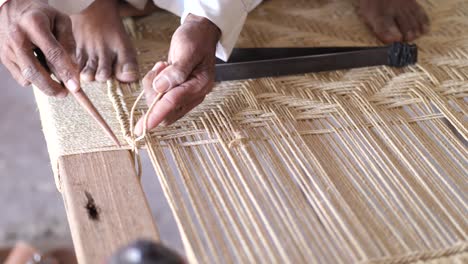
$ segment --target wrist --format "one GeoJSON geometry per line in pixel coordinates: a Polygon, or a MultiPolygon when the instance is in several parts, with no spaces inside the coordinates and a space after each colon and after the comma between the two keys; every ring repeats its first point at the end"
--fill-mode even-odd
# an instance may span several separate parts
{"type": "Polygon", "coordinates": [[[214,37],[216,42],[218,42],[221,36],[221,31],[213,22],[208,19],[204,17],[191,14],[188,14],[184,22],[184,24],[188,23],[192,23],[205,30],[212,36],[214,37]]]}

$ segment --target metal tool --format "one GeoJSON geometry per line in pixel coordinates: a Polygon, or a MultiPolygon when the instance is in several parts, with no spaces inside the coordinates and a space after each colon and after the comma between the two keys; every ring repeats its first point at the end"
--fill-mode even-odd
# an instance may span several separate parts
{"type": "Polygon", "coordinates": [[[403,67],[417,62],[417,47],[414,45],[396,42],[388,46],[378,47],[331,47],[309,48],[240,48],[234,49],[228,62],[217,61],[216,66],[216,81],[223,81],[288,75],[353,68],[386,65],[396,67],[403,67]]]}
{"type": "Polygon", "coordinates": [[[138,240],[120,249],[111,256],[107,263],[108,264],[183,264],[187,263],[184,258],[180,256],[174,251],[168,248],[160,243],[147,240],[138,240]]]}
{"type": "MultiPolygon", "coordinates": [[[[104,131],[112,140],[116,145],[120,147],[120,143],[110,127],[92,103],[89,98],[81,88],[78,92],[72,93],[73,95],[80,104],[97,122],[104,131]]],[[[49,72],[51,72],[50,68],[48,67],[46,57],[39,48],[34,49],[34,53],[41,65],[49,72]]],[[[60,84],[65,87],[63,83],[60,84]]]]}

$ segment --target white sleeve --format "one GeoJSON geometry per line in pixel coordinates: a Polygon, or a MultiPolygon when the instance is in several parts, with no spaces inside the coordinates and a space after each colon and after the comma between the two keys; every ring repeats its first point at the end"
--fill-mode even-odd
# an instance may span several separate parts
{"type": "Polygon", "coordinates": [[[48,0],[49,4],[50,5],[60,11],[69,15],[78,13],[80,12],[89,6],[94,0],[48,0]]]}
{"type": "MultiPolygon", "coordinates": [[[[53,7],[62,12],[70,15],[72,14],[76,14],[80,12],[89,6],[95,0],[48,0],[49,4],[53,7]]],[[[147,0],[126,0],[128,3],[139,9],[143,9],[145,6],[147,2],[147,0]]],[[[0,0],[1,3],[2,0],[0,0]]]]}
{"type": "Polygon", "coordinates": [[[190,14],[204,17],[208,19],[216,25],[221,31],[221,38],[217,45],[216,56],[220,59],[226,61],[229,57],[242,29],[248,13],[252,9],[262,1],[258,0],[184,0],[184,10],[181,18],[182,24],[189,13],[190,14]]]}
{"type": "Polygon", "coordinates": [[[0,0],[0,7],[1,7],[8,1],[10,0],[0,0]]]}

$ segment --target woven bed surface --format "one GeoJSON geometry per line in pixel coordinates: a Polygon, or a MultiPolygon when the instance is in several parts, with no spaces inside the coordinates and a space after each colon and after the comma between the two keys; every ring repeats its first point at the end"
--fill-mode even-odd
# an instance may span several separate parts
{"type": "MultiPolygon", "coordinates": [[[[421,1],[431,20],[431,32],[415,41],[419,49],[419,64],[406,68],[374,67],[322,73],[219,83],[200,106],[171,126],[158,128],[150,133],[144,142],[177,222],[188,259],[191,263],[326,263],[375,262],[393,263],[425,261],[432,263],[467,263],[467,173],[468,169],[466,141],[468,137],[466,99],[468,92],[468,2],[463,0],[421,1]]],[[[380,44],[360,20],[352,2],[343,0],[331,1],[303,1],[271,0],[262,4],[251,13],[238,43],[238,47],[266,47],[371,46],[380,44]]],[[[166,57],[171,34],[178,26],[178,18],[162,11],[127,24],[135,39],[141,66],[145,72],[158,60],[166,57]]],[[[116,106],[112,121],[114,128],[122,130],[121,138],[129,137],[129,112],[141,90],[139,85],[115,84],[108,87],[93,82],[84,89],[109,90],[110,99],[99,96],[92,100],[108,100],[102,104],[116,106]]],[[[111,148],[111,143],[104,141],[93,146],[81,141],[80,147],[89,151],[111,148]]],[[[46,111],[54,113],[54,119],[61,118],[60,105],[46,111]]],[[[137,116],[148,109],[143,101],[136,108],[137,116]]],[[[75,152],[61,149],[59,156],[75,152]]],[[[62,143],[48,139],[48,146],[62,143]]]]}
{"type": "MultiPolygon", "coordinates": [[[[422,3],[429,14],[432,24],[431,33],[416,40],[420,53],[418,65],[402,69],[379,67],[275,78],[219,83],[202,105],[174,125],[154,131],[146,141],[157,173],[178,222],[187,255],[192,262],[207,263],[237,262],[298,263],[314,262],[343,263],[377,260],[392,262],[424,260],[466,251],[467,227],[467,153],[466,98],[468,87],[468,2],[451,0],[439,5],[436,1],[422,3]]],[[[372,33],[361,22],[352,3],[345,1],[277,1],[265,2],[252,12],[238,42],[238,47],[267,47],[366,46],[379,45],[372,33]]],[[[137,21],[135,33],[139,38],[141,61],[146,69],[151,67],[156,56],[164,57],[171,33],[176,27],[178,18],[162,13],[137,21]]],[[[139,93],[128,87],[122,91],[135,96],[139,93]]],[[[130,95],[126,100],[128,105],[134,104],[130,95]]],[[[455,257],[466,262],[466,254],[455,257]]]]}

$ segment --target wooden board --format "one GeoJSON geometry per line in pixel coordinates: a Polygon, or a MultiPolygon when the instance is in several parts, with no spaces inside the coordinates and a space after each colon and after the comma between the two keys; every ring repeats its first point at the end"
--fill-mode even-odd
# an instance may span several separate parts
{"type": "Polygon", "coordinates": [[[91,264],[102,263],[120,247],[140,238],[147,238],[158,240],[158,233],[154,221],[139,180],[136,174],[133,161],[129,151],[124,150],[99,152],[66,156],[60,157],[59,162],[60,182],[68,219],[79,264],[87,263],[91,264]]]}

